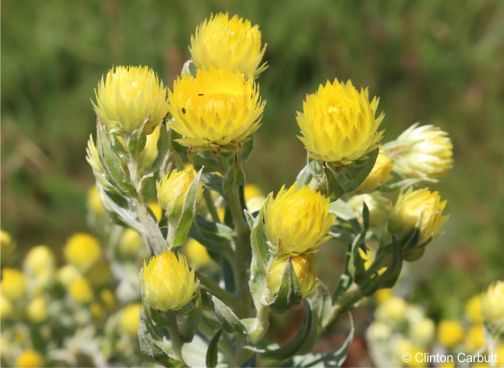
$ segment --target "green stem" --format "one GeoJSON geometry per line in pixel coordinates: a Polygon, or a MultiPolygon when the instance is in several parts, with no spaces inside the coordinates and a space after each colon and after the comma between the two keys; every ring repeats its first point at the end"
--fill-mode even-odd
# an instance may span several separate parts
{"type": "Polygon", "coordinates": [[[333,311],[332,320],[338,319],[339,315],[346,311],[351,307],[357,302],[364,297],[361,290],[358,286],[354,284],[354,285],[343,294],[335,305],[333,311]]]}
{"type": "Polygon", "coordinates": [[[211,216],[214,222],[219,223],[220,221],[219,216],[209,189],[205,187],[203,190],[203,196],[208,209],[211,216]]]}
{"type": "Polygon", "coordinates": [[[172,348],[178,360],[186,366],[186,365],[183,359],[182,352],[182,344],[178,328],[175,314],[170,313],[166,316],[167,328],[170,335],[170,339],[172,344],[172,348]]]}
{"type": "Polygon", "coordinates": [[[202,273],[197,272],[197,277],[201,283],[201,285],[221,300],[228,305],[235,306],[237,301],[235,296],[223,289],[213,280],[207,276],[202,273]]]}

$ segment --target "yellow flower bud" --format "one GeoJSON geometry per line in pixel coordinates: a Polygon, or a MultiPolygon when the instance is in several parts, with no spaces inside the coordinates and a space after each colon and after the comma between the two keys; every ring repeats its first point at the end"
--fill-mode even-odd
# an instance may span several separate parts
{"type": "MultiPolygon", "coordinates": [[[[188,191],[195,178],[196,174],[192,166],[189,166],[180,171],[175,169],[168,174],[167,174],[158,181],[156,185],[158,198],[160,206],[167,212],[167,216],[169,217],[173,216],[178,218],[178,215],[182,212],[188,191]]],[[[201,184],[198,195],[198,202],[201,195],[202,189],[201,184]]]]}
{"type": "Polygon", "coordinates": [[[266,199],[263,194],[263,193],[258,186],[251,184],[246,184],[244,188],[244,197],[248,211],[252,213],[260,210],[266,199]]]}
{"type": "Polygon", "coordinates": [[[431,319],[427,318],[423,318],[411,324],[410,331],[410,335],[413,341],[417,344],[423,346],[427,345],[433,338],[435,334],[435,324],[431,319]]]}
{"type": "Polygon", "coordinates": [[[70,283],[79,277],[80,277],[80,274],[78,270],[72,265],[68,264],[60,268],[58,271],[57,277],[59,281],[62,285],[66,286],[70,285],[70,283]]]}
{"type": "Polygon", "coordinates": [[[504,281],[498,281],[492,285],[482,294],[481,299],[481,310],[484,320],[490,324],[494,328],[498,331],[502,332],[504,329],[504,281]]]}
{"type": "Polygon", "coordinates": [[[209,70],[199,70],[194,78],[192,75],[185,75],[174,82],[173,92],[169,92],[170,113],[173,117],[170,127],[183,137],[177,140],[181,144],[195,150],[206,150],[220,148],[234,150],[253,133],[258,129],[265,104],[260,98],[258,87],[252,79],[246,79],[243,74],[221,69],[211,69],[209,70]]]}
{"type": "Polygon", "coordinates": [[[157,222],[158,222],[161,220],[162,214],[162,209],[158,202],[150,202],[148,206],[149,208],[152,212],[157,222]]]}
{"type": "Polygon", "coordinates": [[[461,342],[464,336],[464,331],[462,326],[460,322],[456,320],[443,320],[439,323],[438,330],[438,338],[439,342],[448,348],[454,347],[461,342]]]}
{"type": "Polygon", "coordinates": [[[467,331],[465,341],[465,347],[467,351],[471,352],[475,352],[484,347],[485,345],[484,327],[482,323],[474,325],[467,331]]]}
{"type": "Polygon", "coordinates": [[[386,222],[389,216],[392,205],[390,201],[386,196],[379,192],[375,192],[371,194],[363,194],[354,196],[349,199],[348,204],[354,211],[357,215],[357,217],[362,224],[362,215],[364,202],[368,208],[369,212],[369,222],[371,226],[378,226],[386,222]]]}
{"type": "Polygon", "coordinates": [[[141,308],[140,304],[132,304],[127,306],[121,311],[120,318],[120,326],[122,330],[132,337],[136,337],[138,334],[139,323],[140,317],[140,312],[141,308]]]}
{"type": "Polygon", "coordinates": [[[4,264],[10,262],[15,251],[15,244],[11,236],[7,231],[1,230],[0,231],[0,249],[1,263],[4,264]]]}
{"type": "Polygon", "coordinates": [[[465,315],[468,320],[473,323],[479,323],[483,322],[483,317],[481,311],[481,304],[480,297],[479,295],[475,295],[468,300],[465,306],[465,315]]]}
{"type": "Polygon", "coordinates": [[[391,176],[392,166],[392,161],[380,148],[380,150],[375,163],[371,171],[367,177],[359,187],[358,191],[367,193],[372,192],[381,186],[385,183],[390,180],[391,176]]]}
{"type": "Polygon", "coordinates": [[[190,302],[198,287],[198,282],[195,276],[195,271],[190,269],[184,256],[176,254],[170,251],[165,251],[158,255],[151,258],[148,263],[144,263],[142,274],[142,282],[145,301],[150,307],[161,311],[178,310],[190,302]]]}
{"type": "Polygon", "coordinates": [[[66,260],[71,264],[82,270],[90,267],[101,258],[102,254],[101,247],[96,238],[89,234],[85,233],[76,233],[67,240],[64,251],[66,260]]]}
{"type": "Polygon", "coordinates": [[[392,211],[390,223],[390,227],[393,232],[402,237],[415,228],[419,222],[420,237],[419,242],[424,243],[429,241],[440,233],[442,226],[447,220],[449,216],[443,216],[443,212],[446,206],[447,201],[442,201],[438,192],[432,192],[425,188],[413,191],[410,187],[408,191],[400,195],[392,211]]]}
{"type": "Polygon", "coordinates": [[[297,255],[309,252],[314,252],[318,250],[321,244],[328,239],[328,231],[336,217],[329,213],[330,200],[326,197],[307,186],[299,188],[294,184],[288,190],[283,186],[280,190],[275,198],[270,198],[266,206],[264,214],[266,235],[274,247],[278,256],[287,255],[297,255]]]}
{"type": "Polygon", "coordinates": [[[87,304],[93,300],[93,291],[90,284],[86,278],[82,277],[78,277],[69,284],[68,291],[71,297],[76,303],[83,304],[87,304]]]}
{"type": "Polygon", "coordinates": [[[147,136],[145,145],[140,155],[139,161],[141,170],[147,171],[151,168],[158,155],[158,141],[160,136],[161,126],[157,126],[152,133],[147,136]]]}
{"type": "Polygon", "coordinates": [[[143,240],[140,234],[136,231],[132,229],[125,229],[121,236],[118,247],[119,254],[125,257],[136,257],[141,254],[144,249],[144,245],[143,240]]]}
{"type": "Polygon", "coordinates": [[[3,294],[0,294],[0,320],[4,320],[10,318],[12,314],[13,308],[11,303],[10,300],[3,296],[3,294]]]}
{"type": "Polygon", "coordinates": [[[1,291],[4,296],[9,300],[14,301],[20,299],[25,295],[27,287],[27,283],[25,275],[19,270],[11,268],[4,268],[2,272],[1,291]]]}
{"type": "Polygon", "coordinates": [[[43,360],[40,354],[37,352],[33,350],[26,350],[20,355],[18,357],[16,361],[16,367],[21,368],[38,368],[43,366],[43,360]]]}
{"type": "MultiPolygon", "coordinates": [[[[303,297],[307,297],[315,289],[317,285],[316,269],[313,255],[311,254],[297,256],[291,257],[292,266],[298,282],[301,294],[303,297]]],[[[278,293],[282,283],[282,279],[287,263],[289,257],[284,257],[282,258],[274,258],[268,269],[267,280],[268,288],[273,295],[278,293]]]]}
{"type": "Polygon", "coordinates": [[[257,76],[266,69],[266,63],[261,64],[262,59],[266,49],[266,45],[261,46],[261,33],[257,25],[252,26],[251,22],[235,15],[231,19],[227,14],[219,13],[206,20],[198,26],[195,33],[191,38],[190,50],[192,59],[198,68],[205,69],[215,68],[232,70],[253,77],[257,76]]]}
{"type": "Polygon", "coordinates": [[[376,311],[376,319],[387,323],[396,324],[401,322],[406,318],[407,304],[401,297],[391,296],[379,305],[376,311]]]}
{"type": "Polygon", "coordinates": [[[191,265],[197,269],[207,266],[211,263],[211,259],[205,246],[204,246],[196,240],[191,238],[186,244],[185,253],[191,265]]]}
{"type": "Polygon", "coordinates": [[[416,123],[400,135],[397,140],[390,145],[389,151],[393,158],[393,170],[404,177],[413,178],[420,178],[429,180],[433,180],[447,172],[452,166],[452,143],[446,132],[432,125],[419,126],[416,123]]]}
{"type": "Polygon", "coordinates": [[[298,112],[297,121],[301,131],[300,138],[312,158],[319,160],[345,164],[361,158],[377,146],[382,137],[382,132],[377,131],[384,116],[380,114],[377,118],[375,117],[379,99],[374,98],[370,101],[367,89],[357,90],[349,80],[346,84],[335,80],[331,83],[329,81],[324,85],[320,85],[317,92],[307,95],[303,105],[303,112],[298,112]]]}
{"type": "Polygon", "coordinates": [[[106,212],[102,204],[99,192],[96,186],[93,186],[89,188],[87,195],[87,204],[89,211],[95,214],[96,215],[102,215],[106,212]]]}
{"type": "Polygon", "coordinates": [[[28,304],[27,309],[27,314],[30,321],[34,323],[39,323],[43,322],[47,319],[48,315],[48,305],[46,300],[42,297],[36,297],[28,304]]]}
{"type": "Polygon", "coordinates": [[[98,118],[108,129],[127,133],[131,133],[141,127],[145,123],[145,134],[150,134],[156,126],[160,124],[168,111],[167,91],[163,84],[149,67],[129,67],[119,66],[111,69],[98,85],[96,92],[96,104],[93,104],[98,118]]]}

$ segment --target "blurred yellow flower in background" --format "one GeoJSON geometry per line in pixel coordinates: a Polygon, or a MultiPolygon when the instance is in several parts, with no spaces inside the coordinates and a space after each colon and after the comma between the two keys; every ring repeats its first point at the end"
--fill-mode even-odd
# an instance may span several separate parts
{"type": "Polygon", "coordinates": [[[498,332],[502,332],[504,328],[504,281],[498,281],[493,284],[482,294],[481,299],[481,309],[484,320],[492,325],[498,332]]]}
{"type": "Polygon", "coordinates": [[[48,246],[44,245],[39,245],[30,249],[24,260],[23,265],[27,273],[31,275],[35,275],[48,272],[49,271],[53,271],[55,266],[55,257],[52,251],[48,246]]]}
{"type": "Polygon", "coordinates": [[[218,13],[201,23],[191,37],[190,48],[192,59],[198,68],[205,69],[215,68],[222,69],[228,69],[233,71],[242,73],[249,77],[254,77],[258,75],[266,69],[266,64],[261,62],[266,49],[266,45],[261,46],[261,33],[257,25],[252,25],[249,20],[244,19],[237,16],[229,17],[227,13],[218,13]]]}
{"type": "Polygon", "coordinates": [[[93,300],[93,291],[91,286],[87,279],[83,277],[78,277],[69,284],[68,289],[71,298],[76,302],[80,304],[87,304],[93,300]]]}
{"type": "Polygon", "coordinates": [[[399,297],[395,296],[391,296],[382,302],[378,307],[375,313],[377,320],[393,324],[399,323],[405,319],[407,307],[405,300],[399,297]]]}
{"type": "Polygon", "coordinates": [[[118,251],[121,256],[128,257],[137,257],[144,249],[144,243],[142,238],[140,234],[136,230],[130,229],[125,229],[122,234],[118,246],[118,251]]]}
{"type": "Polygon", "coordinates": [[[469,328],[465,335],[465,347],[467,351],[471,352],[475,352],[479,349],[483,348],[485,345],[484,327],[482,323],[479,323],[474,325],[469,328]]]}
{"type": "Polygon", "coordinates": [[[68,264],[63,266],[59,269],[57,273],[57,277],[59,281],[62,285],[67,286],[73,281],[77,278],[81,276],[81,275],[78,269],[74,266],[70,264],[68,264]]]}
{"type": "Polygon", "coordinates": [[[5,264],[11,261],[13,255],[16,247],[14,242],[9,232],[2,230],[0,230],[0,250],[1,264],[5,264]]]}
{"type": "Polygon", "coordinates": [[[195,150],[205,150],[222,148],[234,150],[253,133],[258,129],[265,104],[260,98],[258,87],[252,79],[247,79],[240,73],[219,69],[211,69],[207,70],[199,70],[195,77],[191,75],[185,75],[174,82],[173,91],[169,91],[170,112],[174,119],[169,126],[183,137],[177,140],[181,144],[195,150]]]}
{"type": "Polygon", "coordinates": [[[244,197],[248,211],[252,213],[260,210],[266,199],[263,193],[259,187],[253,184],[246,184],[244,187],[244,197]]]}
{"type": "Polygon", "coordinates": [[[369,152],[376,148],[382,137],[382,133],[378,129],[383,118],[383,114],[375,117],[378,106],[378,98],[373,98],[370,102],[368,89],[357,90],[349,79],[345,84],[335,79],[332,83],[327,81],[325,85],[320,85],[316,92],[307,95],[303,103],[303,111],[297,113],[297,121],[301,131],[300,138],[312,158],[324,161],[346,164],[361,158],[369,152]]]}
{"type": "Polygon", "coordinates": [[[427,318],[423,318],[413,323],[410,328],[410,335],[412,340],[418,345],[424,346],[428,344],[433,338],[435,334],[435,323],[431,319],[427,318]]]}
{"type": "Polygon", "coordinates": [[[12,305],[10,300],[5,297],[0,292],[0,319],[3,320],[7,319],[12,315],[13,309],[12,305]]]}
{"type": "Polygon", "coordinates": [[[465,306],[465,315],[468,320],[473,323],[479,323],[483,322],[483,317],[481,311],[481,304],[480,295],[475,295],[468,300],[465,306]]]}
{"type": "Polygon", "coordinates": [[[187,242],[185,249],[185,253],[190,264],[196,269],[204,267],[211,263],[211,259],[205,246],[198,242],[197,240],[190,238],[187,242]]]}
{"type": "Polygon", "coordinates": [[[142,284],[145,301],[150,307],[161,311],[178,310],[190,302],[198,287],[198,282],[195,276],[195,271],[190,269],[184,256],[176,254],[170,251],[166,251],[153,257],[145,263],[142,272],[142,284]]]}
{"type": "Polygon", "coordinates": [[[68,262],[81,270],[84,270],[89,268],[101,258],[102,252],[100,245],[97,239],[90,234],[84,233],[76,233],[67,240],[64,251],[65,257],[68,262]]]}
{"type": "Polygon", "coordinates": [[[43,322],[47,319],[48,315],[48,304],[44,297],[37,297],[32,299],[28,305],[26,310],[29,320],[34,323],[39,323],[43,322]]]}
{"type": "Polygon", "coordinates": [[[37,352],[33,350],[26,350],[20,355],[19,355],[16,361],[16,366],[19,368],[38,368],[43,366],[43,360],[40,354],[37,352]]]}
{"type": "Polygon", "coordinates": [[[140,316],[141,304],[132,304],[125,307],[120,313],[120,325],[121,329],[129,335],[135,337],[138,335],[139,322],[140,316]]]}
{"type": "Polygon", "coordinates": [[[380,150],[375,163],[370,173],[359,187],[357,191],[364,192],[372,192],[384,184],[391,179],[392,164],[392,160],[380,149],[380,150]]]}
{"type": "Polygon", "coordinates": [[[299,188],[294,184],[287,190],[284,185],[277,194],[276,198],[270,197],[267,203],[264,211],[265,229],[267,237],[274,247],[274,252],[278,255],[297,255],[309,252],[313,252],[317,251],[322,243],[328,240],[328,232],[330,227],[335,219],[335,216],[329,213],[330,200],[326,197],[307,186],[299,188]]]}
{"type": "Polygon", "coordinates": [[[27,281],[25,275],[20,270],[12,268],[4,268],[2,272],[1,291],[2,295],[11,301],[14,301],[20,299],[25,295],[27,288],[27,281]]]}
{"type": "Polygon", "coordinates": [[[87,195],[87,204],[89,211],[97,215],[101,215],[105,214],[105,210],[102,204],[98,188],[94,185],[89,188],[87,195]]]}
{"type": "Polygon", "coordinates": [[[146,134],[150,134],[156,126],[160,124],[168,111],[167,91],[163,84],[149,67],[142,66],[120,66],[112,68],[97,86],[96,95],[96,103],[93,103],[96,113],[101,123],[111,130],[131,133],[145,124],[144,130],[146,134]]]}
{"type": "MultiPolygon", "coordinates": [[[[300,291],[303,297],[307,297],[317,287],[317,277],[314,257],[311,253],[306,255],[303,255],[290,257],[293,269],[297,279],[300,291]]],[[[289,257],[284,257],[280,258],[274,258],[268,268],[267,279],[267,285],[272,295],[277,294],[282,284],[282,279],[289,257]]]]}
{"type": "Polygon", "coordinates": [[[464,330],[462,324],[457,320],[441,320],[438,326],[438,338],[439,342],[448,348],[452,348],[459,344],[462,340],[464,336],[464,330]]]}

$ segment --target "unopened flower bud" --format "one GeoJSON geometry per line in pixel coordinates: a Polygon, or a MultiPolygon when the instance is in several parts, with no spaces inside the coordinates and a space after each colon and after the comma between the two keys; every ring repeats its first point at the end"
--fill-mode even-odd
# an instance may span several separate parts
{"type": "Polygon", "coordinates": [[[358,189],[359,192],[364,192],[368,193],[372,192],[390,180],[391,176],[392,166],[392,161],[380,148],[380,150],[375,163],[371,171],[364,181],[361,184],[358,189]]]}
{"type": "MultiPolygon", "coordinates": [[[[156,184],[157,190],[157,195],[160,205],[166,212],[168,217],[173,217],[177,218],[182,212],[187,195],[189,191],[190,187],[196,176],[196,174],[192,166],[188,166],[182,170],[174,170],[168,174],[167,174],[156,184]]],[[[197,196],[201,198],[201,185],[197,196]]]]}
{"type": "Polygon", "coordinates": [[[357,215],[357,217],[362,224],[362,217],[364,202],[369,210],[369,222],[371,226],[378,226],[386,222],[388,219],[392,205],[391,201],[386,196],[379,192],[375,192],[371,194],[363,194],[354,196],[349,199],[348,204],[354,211],[357,215]]]}
{"type": "MultiPolygon", "coordinates": [[[[317,285],[317,278],[314,257],[312,254],[303,255],[290,257],[293,270],[298,282],[299,288],[302,296],[306,297],[314,290],[317,285]]],[[[267,282],[269,290],[273,295],[278,293],[282,283],[282,279],[289,257],[284,257],[280,258],[274,258],[268,269],[267,282]]]]}

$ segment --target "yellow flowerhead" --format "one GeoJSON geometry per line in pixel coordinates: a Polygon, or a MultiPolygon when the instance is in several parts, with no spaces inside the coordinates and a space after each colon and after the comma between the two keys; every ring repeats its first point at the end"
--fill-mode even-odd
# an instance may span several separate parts
{"type": "Polygon", "coordinates": [[[95,92],[96,96],[95,111],[100,121],[110,130],[122,132],[131,133],[141,127],[145,123],[144,133],[149,134],[158,126],[168,112],[167,91],[163,84],[150,68],[142,66],[130,67],[119,66],[111,69],[107,74],[105,78],[101,80],[95,92]]]}
{"type": "MultiPolygon", "coordinates": [[[[298,282],[301,294],[303,297],[307,297],[317,286],[317,279],[315,263],[313,254],[307,254],[298,256],[290,257],[293,269],[298,282]]],[[[283,257],[281,258],[274,258],[268,269],[267,280],[267,285],[272,295],[277,294],[281,286],[283,274],[289,257],[283,257]]]]}
{"type": "Polygon", "coordinates": [[[211,263],[211,259],[205,246],[204,246],[195,239],[190,238],[186,244],[185,253],[191,265],[196,268],[201,268],[206,266],[211,263]]]}
{"type": "Polygon", "coordinates": [[[15,250],[15,244],[11,236],[7,231],[1,230],[0,231],[0,249],[1,263],[4,264],[10,262],[15,250]]]}
{"type": "Polygon", "coordinates": [[[103,215],[105,212],[104,208],[102,204],[99,192],[96,186],[93,185],[93,186],[89,188],[87,195],[87,204],[89,211],[97,215],[103,215]]]}
{"type": "Polygon", "coordinates": [[[124,308],[121,312],[120,317],[120,326],[122,330],[132,337],[136,337],[138,334],[139,323],[140,317],[140,312],[141,308],[140,304],[130,304],[124,308]]]}
{"type": "Polygon", "coordinates": [[[260,98],[258,87],[252,79],[246,79],[241,73],[220,69],[210,69],[208,70],[199,70],[195,77],[191,75],[185,75],[174,82],[173,92],[169,91],[169,109],[173,119],[170,125],[172,129],[182,136],[177,142],[194,150],[204,150],[222,148],[233,150],[258,129],[265,104],[260,98]]]}
{"type": "Polygon", "coordinates": [[[475,352],[485,346],[485,334],[484,327],[483,323],[478,323],[470,327],[466,334],[465,343],[465,347],[467,351],[471,352],[475,352]]]}
{"type": "Polygon", "coordinates": [[[83,304],[87,304],[93,300],[93,291],[90,284],[86,278],[82,277],[78,277],[69,284],[68,291],[71,297],[76,303],[83,304]]]}
{"type": "Polygon", "coordinates": [[[76,233],[67,240],[64,251],[66,260],[71,264],[80,269],[87,269],[100,259],[102,255],[101,247],[96,238],[89,234],[85,233],[76,233]]]}
{"type": "Polygon", "coordinates": [[[48,304],[46,300],[42,297],[36,297],[28,304],[26,312],[30,321],[34,323],[39,323],[43,322],[47,319],[48,315],[48,304]]]}
{"type": "Polygon", "coordinates": [[[2,272],[1,291],[2,295],[8,299],[12,301],[18,300],[24,296],[26,292],[27,287],[27,283],[25,275],[19,270],[12,268],[4,268],[2,272]]]}
{"type": "Polygon", "coordinates": [[[440,233],[442,226],[447,220],[449,216],[443,216],[443,212],[446,206],[447,200],[442,201],[438,192],[432,192],[425,188],[413,191],[410,187],[408,191],[400,195],[392,211],[390,223],[391,230],[396,234],[400,236],[404,236],[416,227],[418,222],[420,234],[419,243],[425,243],[429,241],[440,233]]]}
{"type": "Polygon", "coordinates": [[[426,346],[433,338],[435,334],[435,324],[431,319],[427,318],[423,318],[420,320],[415,322],[410,325],[410,335],[413,341],[417,344],[422,346],[426,346]]]}
{"type": "Polygon", "coordinates": [[[481,310],[484,320],[489,323],[492,327],[501,332],[504,330],[504,281],[498,281],[492,285],[482,294],[481,299],[481,310]]]}
{"type": "Polygon", "coordinates": [[[453,153],[453,148],[452,143],[447,133],[439,128],[432,125],[418,126],[418,124],[414,124],[400,135],[390,148],[390,153],[393,157],[394,162],[393,169],[399,174],[404,177],[423,178],[421,179],[433,180],[447,172],[452,166],[453,161],[452,157],[453,153]]]}
{"type": "Polygon", "coordinates": [[[373,168],[368,176],[364,181],[359,187],[358,190],[361,192],[372,192],[381,186],[385,183],[391,178],[392,164],[392,160],[384,153],[380,150],[373,168]]]}
{"type": "Polygon", "coordinates": [[[4,320],[8,318],[12,315],[13,308],[11,303],[10,300],[5,297],[0,292],[0,320],[4,320]]]}
{"type": "Polygon", "coordinates": [[[266,45],[261,46],[261,33],[257,25],[252,25],[250,21],[236,16],[229,18],[228,14],[219,13],[206,20],[198,26],[195,33],[191,38],[190,50],[192,59],[198,68],[203,69],[217,68],[220,69],[226,69],[242,73],[247,76],[253,77],[257,76],[266,69],[266,63],[261,64],[262,59],[266,49],[266,45]]]}
{"type": "Polygon", "coordinates": [[[329,213],[330,200],[326,197],[307,186],[299,188],[294,184],[288,190],[283,186],[273,200],[272,196],[268,201],[264,213],[266,235],[271,243],[277,256],[288,255],[297,255],[309,252],[314,252],[318,250],[321,244],[328,239],[327,235],[330,227],[335,219],[335,216],[329,213]]]}
{"type": "Polygon", "coordinates": [[[145,301],[150,307],[161,311],[178,310],[190,302],[198,287],[198,282],[195,277],[195,271],[190,269],[184,256],[176,254],[170,251],[165,251],[158,255],[151,258],[148,263],[144,263],[142,274],[142,282],[145,301]]]}
{"type": "Polygon", "coordinates": [[[121,236],[118,247],[119,254],[124,257],[137,257],[144,249],[144,243],[142,238],[140,234],[136,231],[132,229],[125,229],[121,236]]]}
{"type": "Polygon", "coordinates": [[[24,261],[24,268],[27,273],[32,276],[51,274],[51,276],[54,271],[55,263],[55,258],[53,253],[49,247],[45,245],[39,245],[30,249],[24,261]]]}
{"type": "Polygon", "coordinates": [[[378,130],[384,114],[375,117],[379,99],[373,98],[370,102],[367,89],[357,90],[349,80],[346,84],[334,79],[332,83],[328,81],[325,85],[320,85],[317,92],[307,95],[303,105],[303,112],[298,112],[297,121],[301,131],[300,138],[312,158],[319,160],[345,164],[358,159],[377,147],[383,135],[378,130]]]}
{"type": "Polygon", "coordinates": [[[479,323],[483,322],[483,317],[481,311],[481,302],[480,297],[479,295],[475,295],[468,300],[465,306],[465,315],[468,320],[473,323],[479,323]]]}
{"type": "Polygon", "coordinates": [[[57,277],[60,283],[65,286],[69,286],[71,282],[81,276],[81,275],[78,269],[74,266],[70,264],[66,264],[68,265],[63,266],[59,269],[57,273],[57,277]]]}
{"type": "Polygon", "coordinates": [[[438,339],[442,344],[448,348],[452,348],[461,342],[464,336],[464,331],[462,326],[460,322],[456,320],[443,320],[439,323],[438,330],[438,339]]]}
{"type": "Polygon", "coordinates": [[[401,322],[406,318],[407,306],[406,302],[402,298],[395,296],[391,296],[379,305],[376,311],[376,319],[380,321],[393,324],[397,324],[401,322]]]}
{"type": "Polygon", "coordinates": [[[368,208],[369,212],[369,221],[371,226],[378,226],[384,223],[388,219],[392,205],[389,199],[380,192],[375,192],[371,194],[362,194],[353,196],[349,199],[348,204],[354,211],[357,215],[357,217],[362,224],[362,217],[364,202],[368,208]]]}
{"type": "MultiPolygon", "coordinates": [[[[161,178],[161,180],[156,183],[158,201],[160,205],[166,212],[168,217],[173,216],[177,217],[183,210],[186,197],[191,185],[195,178],[196,174],[192,166],[188,166],[184,169],[179,171],[180,170],[175,169],[161,178]]],[[[202,189],[200,185],[198,196],[200,198],[202,189]]]]}
{"type": "Polygon", "coordinates": [[[43,366],[43,360],[40,354],[37,352],[33,350],[26,350],[19,356],[18,357],[16,361],[16,367],[21,368],[38,368],[43,366]]]}

